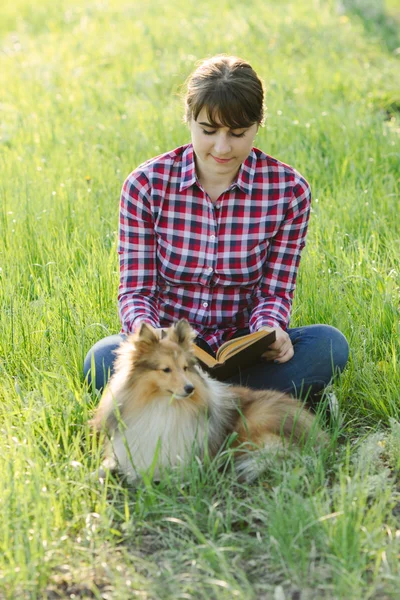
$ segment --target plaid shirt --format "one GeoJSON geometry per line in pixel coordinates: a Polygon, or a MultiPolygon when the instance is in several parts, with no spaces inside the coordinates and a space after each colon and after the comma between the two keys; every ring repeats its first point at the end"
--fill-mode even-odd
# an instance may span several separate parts
{"type": "Polygon", "coordinates": [[[193,147],[189,144],[147,161],[130,174],[123,185],[121,197],[118,253],[120,258],[119,311],[123,332],[132,332],[142,320],[156,327],[166,327],[178,319],[186,318],[202,338],[215,350],[240,329],[247,328],[254,332],[264,326],[287,328],[297,271],[307,231],[311,197],[309,185],[299,173],[289,166],[254,148],[241,166],[236,180],[213,204],[196,178],[193,147]]]}

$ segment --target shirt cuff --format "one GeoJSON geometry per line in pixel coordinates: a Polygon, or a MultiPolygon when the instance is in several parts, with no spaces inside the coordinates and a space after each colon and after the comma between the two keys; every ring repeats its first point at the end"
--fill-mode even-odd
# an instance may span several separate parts
{"type": "Polygon", "coordinates": [[[150,318],[146,316],[139,316],[141,317],[136,317],[133,321],[128,324],[123,324],[122,332],[129,334],[130,333],[134,333],[138,331],[140,327],[140,324],[144,322],[153,327],[156,329],[160,327],[159,323],[158,323],[154,321],[150,318]]]}
{"type": "Polygon", "coordinates": [[[286,330],[286,326],[284,325],[280,322],[272,318],[260,317],[253,322],[252,323],[250,327],[250,331],[253,332],[257,331],[263,328],[263,327],[274,328],[272,329],[280,328],[284,330],[286,330]]]}

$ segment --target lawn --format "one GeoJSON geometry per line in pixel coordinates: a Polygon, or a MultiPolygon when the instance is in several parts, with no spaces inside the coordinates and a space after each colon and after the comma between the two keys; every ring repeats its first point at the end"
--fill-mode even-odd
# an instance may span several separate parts
{"type": "Polygon", "coordinates": [[[7,0],[0,8],[0,424],[0,599],[102,598],[106,600],[155,599],[381,599],[398,598],[400,583],[400,238],[399,199],[400,177],[400,8],[398,0],[281,0],[174,1],[82,0],[7,0]],[[229,467],[222,475],[214,464],[192,464],[184,485],[173,471],[160,485],[147,480],[134,488],[111,476],[103,484],[92,476],[101,459],[100,447],[86,425],[99,399],[82,382],[82,360],[94,341],[119,330],[116,302],[118,279],[116,246],[120,187],[128,173],[145,159],[190,141],[182,116],[181,87],[197,59],[223,52],[247,58],[266,82],[268,118],[257,138],[257,147],[296,167],[312,184],[313,206],[308,241],[302,260],[291,325],[328,323],[342,329],[352,348],[348,368],[334,387],[341,408],[342,422],[330,420],[325,427],[333,436],[328,450],[319,454],[311,449],[280,464],[271,463],[265,476],[251,486],[238,485],[229,467]]]}

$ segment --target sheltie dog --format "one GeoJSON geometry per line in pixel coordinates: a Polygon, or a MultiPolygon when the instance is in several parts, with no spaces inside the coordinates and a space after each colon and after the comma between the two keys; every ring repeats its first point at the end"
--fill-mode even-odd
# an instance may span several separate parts
{"type": "Polygon", "coordinates": [[[233,439],[235,468],[239,481],[252,482],[266,468],[262,456],[274,452],[278,454],[291,445],[300,445],[310,437],[319,444],[326,437],[318,428],[314,417],[296,400],[284,393],[272,390],[255,391],[245,387],[232,385],[214,380],[199,367],[193,351],[194,332],[186,320],[180,320],[168,329],[162,339],[159,332],[143,322],[137,333],[128,337],[117,351],[115,370],[104,392],[91,424],[96,431],[106,428],[103,469],[119,469],[131,481],[150,471],[155,479],[160,479],[161,472],[165,467],[178,466],[183,469],[193,457],[215,456],[228,439],[233,439]]]}

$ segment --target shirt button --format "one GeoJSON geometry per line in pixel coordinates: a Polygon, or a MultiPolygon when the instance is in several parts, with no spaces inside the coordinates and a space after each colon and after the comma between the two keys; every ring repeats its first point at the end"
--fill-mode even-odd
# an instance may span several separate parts
{"type": "Polygon", "coordinates": [[[208,303],[206,302],[204,302],[203,305],[204,308],[207,308],[208,307],[208,303]]]}
{"type": "Polygon", "coordinates": [[[208,267],[207,271],[209,272],[207,273],[212,273],[213,269],[211,266],[209,267],[208,267]]]}
{"type": "Polygon", "coordinates": [[[215,235],[211,235],[210,238],[213,242],[215,239],[215,235]]]}

